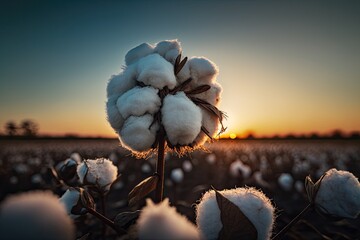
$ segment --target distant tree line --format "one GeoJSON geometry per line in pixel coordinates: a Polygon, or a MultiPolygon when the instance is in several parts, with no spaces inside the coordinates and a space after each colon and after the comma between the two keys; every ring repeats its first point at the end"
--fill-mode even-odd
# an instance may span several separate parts
{"type": "Polygon", "coordinates": [[[39,127],[37,123],[31,120],[26,119],[26,120],[21,121],[20,124],[18,124],[13,121],[9,121],[5,123],[4,128],[4,133],[6,136],[13,137],[17,136],[30,137],[36,137],[38,133],[39,129],[39,127]]]}

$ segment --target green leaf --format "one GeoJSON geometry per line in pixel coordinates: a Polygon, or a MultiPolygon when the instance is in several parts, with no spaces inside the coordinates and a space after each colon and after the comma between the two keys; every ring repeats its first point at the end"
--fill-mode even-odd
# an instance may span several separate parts
{"type": "Polygon", "coordinates": [[[147,195],[154,190],[155,190],[158,180],[159,180],[157,175],[154,175],[147,178],[134,187],[130,193],[129,192],[128,198],[129,202],[129,206],[132,206],[136,204],[136,203],[147,195]]]}
{"type": "Polygon", "coordinates": [[[117,228],[125,229],[125,230],[129,228],[131,225],[135,224],[141,212],[140,210],[136,210],[138,211],[130,212],[123,212],[118,214],[115,218],[114,223],[117,228]]]}
{"type": "Polygon", "coordinates": [[[226,198],[215,189],[217,203],[219,207],[221,220],[223,227],[220,232],[218,239],[222,240],[229,239],[242,239],[253,240],[251,239],[257,240],[257,231],[254,225],[236,205],[226,198]]]}

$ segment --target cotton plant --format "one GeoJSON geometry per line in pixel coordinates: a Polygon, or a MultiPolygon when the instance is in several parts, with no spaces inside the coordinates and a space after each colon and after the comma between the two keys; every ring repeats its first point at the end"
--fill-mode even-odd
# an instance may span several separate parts
{"type": "Polygon", "coordinates": [[[0,207],[0,230],[2,239],[31,239],[48,240],[52,239],[65,240],[70,240],[75,239],[75,227],[72,220],[68,215],[65,207],[61,203],[56,195],[49,191],[32,191],[7,197],[2,203],[0,207]]]}
{"type": "Polygon", "coordinates": [[[200,232],[206,240],[225,239],[270,239],[274,222],[274,212],[275,210],[269,198],[265,196],[262,192],[253,188],[237,188],[221,191],[211,190],[205,193],[196,207],[196,222],[200,232]]]}
{"type": "Polygon", "coordinates": [[[201,57],[181,58],[182,48],[178,40],[166,40],[153,45],[144,43],[130,50],[125,57],[125,66],[120,73],[111,76],[107,86],[107,97],[106,108],[108,121],[117,134],[122,146],[128,149],[135,155],[139,157],[144,157],[157,150],[158,157],[155,174],[138,184],[129,195],[129,202],[133,204],[155,189],[156,203],[163,199],[165,150],[173,150],[180,154],[202,147],[207,139],[212,139],[225,129],[222,124],[224,113],[218,110],[222,88],[216,80],[219,71],[217,66],[207,58],[201,57]]]}

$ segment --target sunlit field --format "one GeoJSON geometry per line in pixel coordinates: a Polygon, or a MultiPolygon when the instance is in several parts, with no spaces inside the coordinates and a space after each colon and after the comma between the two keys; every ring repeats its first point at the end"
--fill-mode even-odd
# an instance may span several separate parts
{"type": "MultiPolygon", "coordinates": [[[[248,186],[253,186],[263,191],[272,201],[275,205],[277,210],[277,224],[273,232],[278,231],[306,206],[307,202],[304,187],[304,178],[309,175],[314,179],[318,179],[327,170],[334,167],[338,169],[351,171],[356,177],[360,177],[360,140],[222,140],[206,145],[207,151],[196,151],[180,158],[172,154],[166,154],[166,164],[165,197],[170,198],[170,202],[176,206],[177,210],[188,217],[191,221],[195,222],[194,203],[201,198],[203,193],[211,188],[221,189],[248,186]]],[[[147,177],[152,175],[155,169],[155,156],[147,159],[136,159],[126,150],[118,146],[118,140],[2,140],[0,144],[0,200],[13,193],[37,189],[50,189],[60,196],[67,190],[57,183],[47,169],[68,158],[93,159],[99,157],[106,157],[112,160],[119,170],[121,177],[113,186],[106,201],[108,207],[107,216],[112,220],[118,212],[139,210],[145,204],[145,200],[141,200],[135,207],[129,208],[127,202],[127,196],[134,186],[147,177]]],[[[308,215],[290,230],[285,239],[356,239],[360,238],[359,220],[331,220],[311,211],[308,215]]],[[[91,215],[87,214],[75,220],[77,224],[77,238],[89,232],[93,232],[87,239],[96,239],[100,236],[101,228],[101,223],[91,215]]],[[[116,233],[108,231],[108,238],[116,238],[116,233]]]]}

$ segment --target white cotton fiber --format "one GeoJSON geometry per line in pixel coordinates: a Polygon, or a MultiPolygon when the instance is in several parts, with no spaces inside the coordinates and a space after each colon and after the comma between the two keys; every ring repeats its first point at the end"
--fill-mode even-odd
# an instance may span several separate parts
{"type": "Polygon", "coordinates": [[[188,61],[187,61],[183,67],[177,75],[177,80],[179,84],[183,83],[184,82],[190,78],[191,77],[190,72],[190,65],[188,61]]]}
{"type": "Polygon", "coordinates": [[[244,164],[239,160],[238,160],[231,163],[229,171],[230,171],[230,175],[234,177],[240,177],[240,176],[246,179],[247,178],[251,175],[252,172],[250,167],[249,166],[244,164]]]}
{"type": "Polygon", "coordinates": [[[212,62],[206,58],[202,57],[194,57],[190,59],[189,60],[190,74],[193,79],[193,81],[197,83],[198,84],[208,84],[214,81],[213,77],[217,75],[218,73],[218,67],[212,62]]]}
{"type": "Polygon", "coordinates": [[[77,168],[77,173],[79,177],[80,182],[85,185],[92,184],[96,186],[101,190],[106,193],[110,190],[110,186],[116,179],[118,174],[118,170],[111,160],[103,158],[95,159],[84,160],[77,168]]]}
{"type": "Polygon", "coordinates": [[[130,116],[140,116],[146,113],[153,114],[159,111],[161,104],[161,100],[158,94],[159,90],[151,87],[135,87],[124,93],[117,101],[117,106],[120,113],[123,118],[126,119],[130,116]]]}
{"type": "Polygon", "coordinates": [[[121,129],[124,123],[124,119],[120,114],[117,105],[118,96],[108,98],[106,103],[106,107],[107,119],[113,129],[117,132],[121,129]]]}
{"type": "Polygon", "coordinates": [[[142,43],[144,44],[141,44],[127,52],[127,53],[125,57],[125,62],[128,66],[134,63],[140,59],[154,52],[154,47],[151,45],[147,43],[142,43]]]}
{"type": "Polygon", "coordinates": [[[286,191],[290,191],[293,187],[294,180],[291,174],[287,173],[283,173],[279,176],[278,181],[278,182],[281,188],[286,191]]]}
{"type": "Polygon", "coordinates": [[[168,40],[162,41],[158,43],[157,44],[155,48],[155,52],[156,52],[160,55],[164,57],[166,57],[166,54],[170,51],[174,50],[178,52],[178,54],[181,53],[181,48],[180,43],[179,41],[175,39],[176,40],[168,40]]]}
{"type": "Polygon", "coordinates": [[[175,64],[176,59],[180,53],[178,49],[173,49],[169,51],[165,54],[164,58],[168,61],[173,64],[175,64]]]}
{"type": "Polygon", "coordinates": [[[155,141],[157,129],[158,130],[160,126],[156,123],[150,127],[153,121],[153,115],[147,114],[139,117],[132,116],[128,118],[125,122],[123,127],[120,133],[120,139],[122,146],[134,151],[141,152],[150,150],[152,145],[155,141]]]}
{"type": "MultiPolygon", "coordinates": [[[[257,239],[260,240],[270,239],[274,221],[274,208],[269,199],[261,192],[253,188],[237,188],[233,189],[220,191],[222,195],[236,205],[253,224],[257,230],[258,234],[257,239]]],[[[196,208],[196,215],[197,213],[196,222],[198,227],[202,235],[208,240],[213,240],[218,239],[219,233],[223,226],[220,217],[220,210],[218,206],[214,190],[210,190],[204,194],[196,208]]]]}
{"type": "Polygon", "coordinates": [[[138,75],[137,81],[142,82],[146,85],[151,86],[155,88],[162,89],[166,86],[170,89],[173,89],[176,85],[176,79],[174,73],[174,69],[173,65],[158,54],[151,54],[139,60],[137,69],[138,75]]]}
{"type": "Polygon", "coordinates": [[[162,116],[162,122],[164,126],[167,136],[171,144],[176,145],[178,144],[183,145],[187,145],[192,143],[200,132],[202,116],[200,108],[193,103],[183,92],[179,92],[174,95],[167,95],[163,101],[163,105],[161,110],[162,116]]]}
{"type": "MultiPolygon", "coordinates": [[[[72,213],[72,210],[74,206],[78,205],[80,198],[80,192],[73,188],[69,188],[62,196],[59,200],[65,207],[69,216],[74,219],[75,218],[79,217],[81,215],[76,215],[72,213]]],[[[80,210],[84,213],[87,211],[85,210],[87,209],[83,208],[80,210]]]]}
{"type": "Polygon", "coordinates": [[[156,205],[149,199],[147,199],[147,205],[142,210],[139,218],[137,222],[138,232],[140,240],[170,240],[168,239],[177,240],[194,240],[201,239],[200,235],[197,229],[186,217],[179,214],[174,207],[170,207],[168,198],[162,201],[162,202],[156,205]]]}
{"type": "Polygon", "coordinates": [[[124,70],[118,74],[114,75],[112,75],[108,83],[107,88],[107,97],[111,97],[115,95],[119,96],[125,92],[132,88],[136,85],[137,66],[136,65],[132,65],[127,67],[124,70]]]}
{"type": "Polygon", "coordinates": [[[53,239],[58,240],[71,240],[76,238],[75,233],[75,227],[72,220],[67,214],[65,207],[60,202],[57,196],[49,191],[31,191],[33,192],[20,193],[20,194],[7,197],[2,203],[0,209],[0,231],[2,239],[26,239],[49,240],[53,239]]]}
{"type": "Polygon", "coordinates": [[[334,168],[327,171],[323,179],[322,179],[320,187],[315,199],[315,204],[327,213],[333,215],[340,217],[351,218],[356,218],[360,213],[360,184],[357,178],[351,173],[347,171],[339,171],[334,168]]]}

